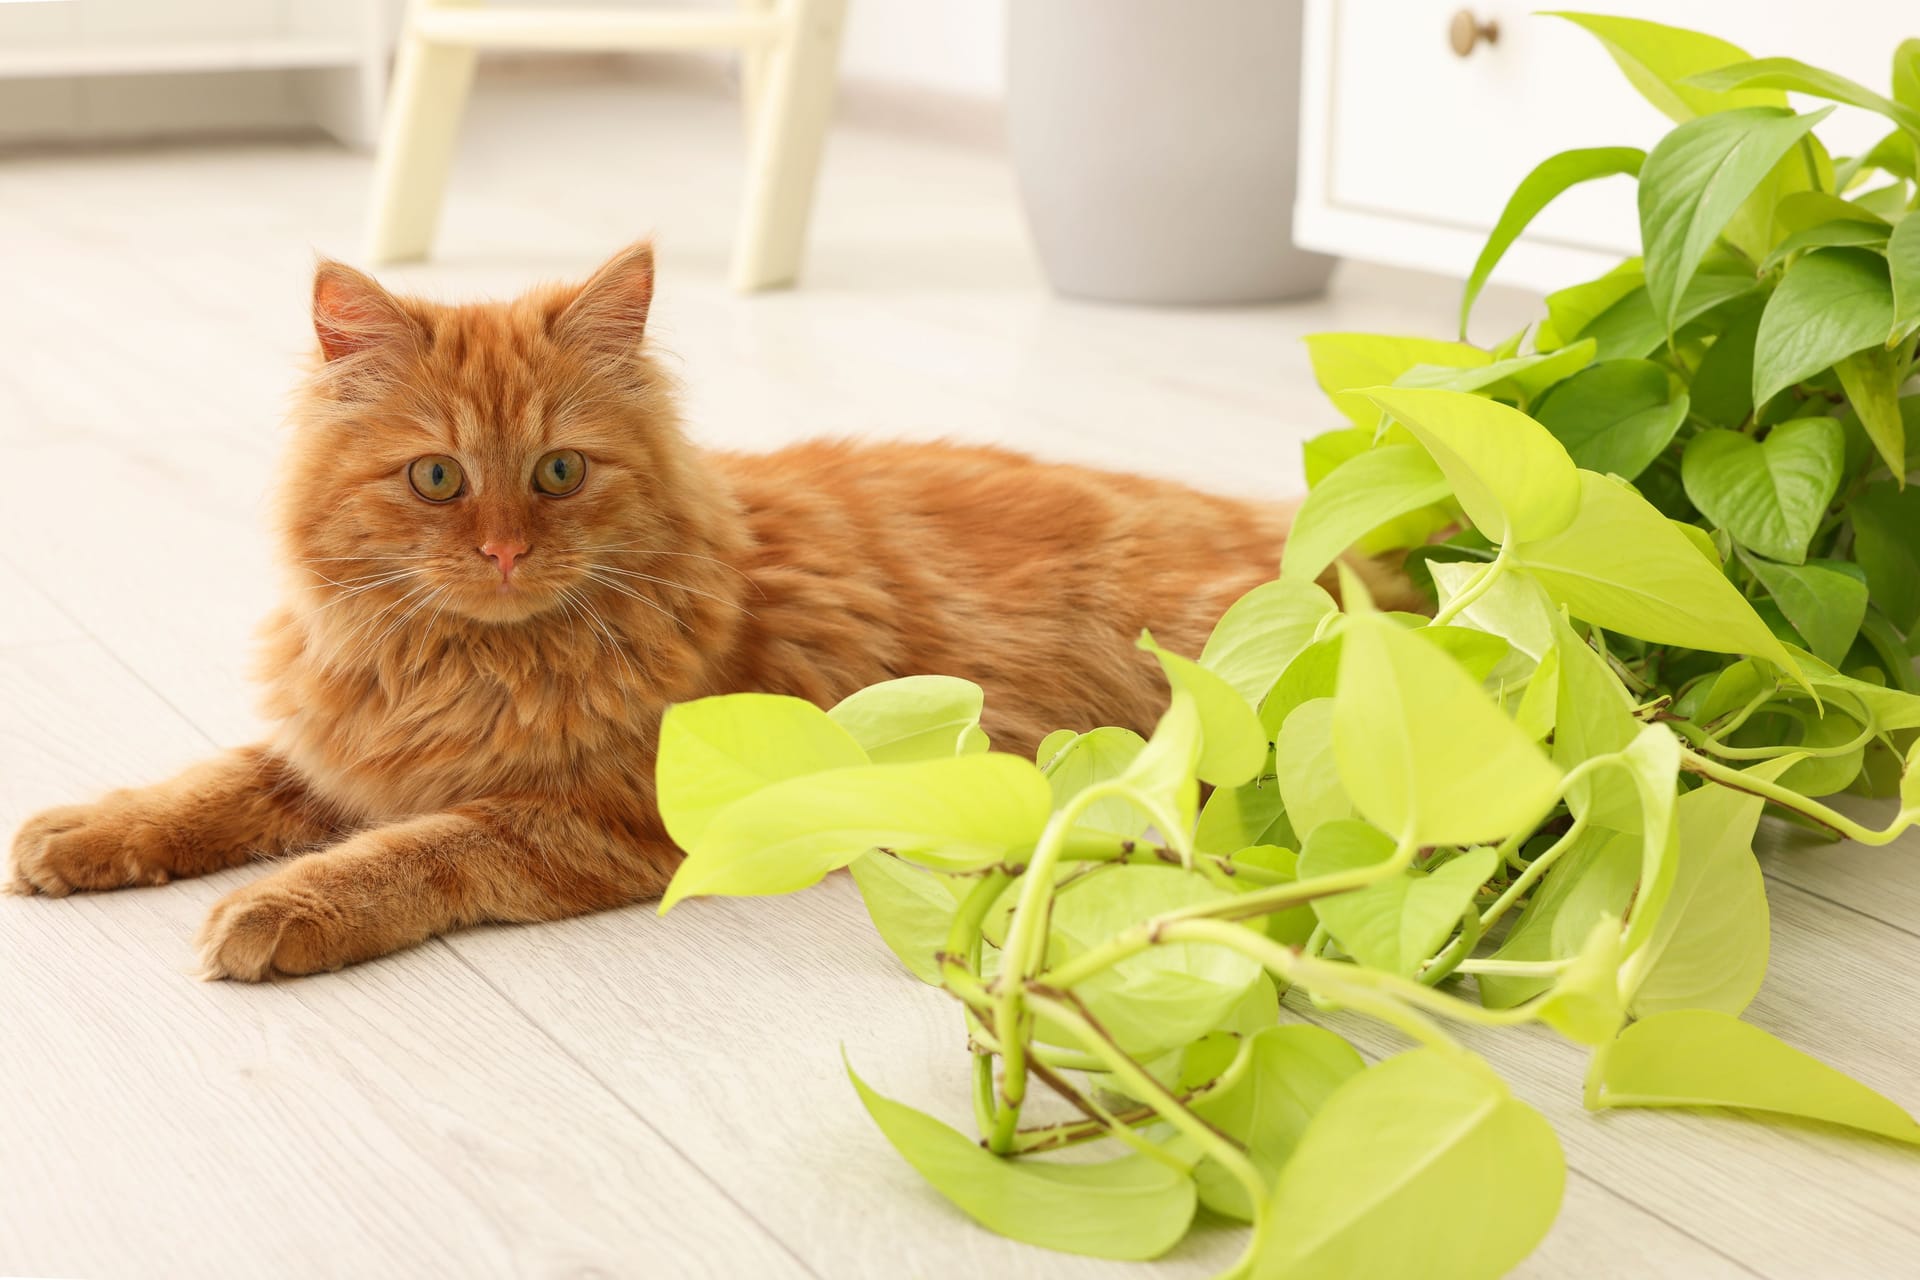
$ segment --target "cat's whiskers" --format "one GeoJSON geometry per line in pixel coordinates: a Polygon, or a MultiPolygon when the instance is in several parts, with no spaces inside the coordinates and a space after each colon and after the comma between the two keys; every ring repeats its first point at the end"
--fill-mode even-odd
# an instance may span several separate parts
{"type": "Polygon", "coordinates": [[[684,620],[657,602],[613,579],[600,576],[589,568],[582,571],[583,576],[607,588],[650,607],[688,631],[693,630],[684,620]]]}
{"type": "Polygon", "coordinates": [[[576,547],[570,549],[582,553],[610,552],[624,554],[698,559],[717,565],[741,577],[759,589],[750,574],[721,558],[703,554],[667,550],[636,543],[576,547]]]}
{"type": "Polygon", "coordinates": [[[627,671],[630,679],[636,683],[640,683],[638,675],[628,658],[619,637],[584,594],[576,594],[571,597],[583,611],[590,624],[606,637],[613,653],[627,671]]]}
{"type": "Polygon", "coordinates": [[[678,590],[709,599],[736,609],[750,617],[753,613],[738,602],[691,585],[666,578],[595,562],[584,567],[586,571],[610,573],[623,577],[638,579],[678,590]]]}
{"type": "Polygon", "coordinates": [[[383,608],[373,611],[334,646],[335,651],[346,655],[338,665],[344,668],[356,667],[372,654],[373,644],[362,640],[363,636],[371,637],[374,628],[387,620],[405,604],[434,590],[436,585],[429,581],[413,587],[383,608]]]}
{"type": "Polygon", "coordinates": [[[308,617],[317,616],[369,591],[382,587],[396,584],[418,574],[418,569],[407,569],[388,576],[383,576],[378,580],[348,588],[339,595],[311,612],[308,617]]]}

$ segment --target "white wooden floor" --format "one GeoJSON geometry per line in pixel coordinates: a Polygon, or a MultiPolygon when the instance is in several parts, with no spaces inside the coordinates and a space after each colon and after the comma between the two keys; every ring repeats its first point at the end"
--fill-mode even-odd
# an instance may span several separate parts
{"type": "MultiPolygon", "coordinates": [[[[192,981],[188,939],[208,905],[249,871],[64,902],[0,897],[0,1274],[135,1277],[623,1275],[879,1277],[1205,1275],[1233,1254],[1233,1232],[1204,1228],[1152,1272],[1045,1254],[979,1231],[921,1184],[868,1123],[840,1070],[840,1046],[881,1089],[964,1122],[966,1061],[956,1010],[893,966],[844,877],[791,899],[689,903],[664,921],[642,908],[547,927],[479,930],[338,975],[257,988],[192,981]]],[[[1330,424],[1297,337],[1324,327],[1446,332],[1454,286],[1380,270],[1345,269],[1331,298],[1303,307],[1211,312],[1101,309],[1049,299],[1026,249],[1008,176],[993,156],[848,131],[832,144],[806,289],[742,302],[722,287],[741,145],[732,107],[682,90],[518,83],[483,87],[456,173],[440,259],[392,278],[451,297],[580,272],[626,239],[657,229],[662,263],[655,335],[681,358],[694,428],[710,442],[759,446],[818,432],[965,437],[1269,495],[1299,488],[1298,441],[1330,424]]],[[[0,836],[37,808],[161,774],[259,731],[242,671],[271,583],[262,526],[291,366],[308,341],[302,308],[312,249],[352,256],[369,163],[323,145],[268,145],[0,159],[0,836]]],[[[1533,1277],[1920,1276],[1920,1160],[1888,1145],[1722,1117],[1580,1112],[1580,1053],[1549,1037],[1508,1034],[1492,1052],[1518,1090],[1554,1118],[1573,1168],[1562,1220],[1523,1272],[1533,1277]]],[[[1754,1019],[1920,1109],[1920,846],[1781,850],[1771,853],[1776,961],[1754,1019]]],[[[1529,315],[1529,299],[1496,293],[1484,304],[1490,334],[1529,315]]],[[[1355,1027],[1369,1052],[1392,1051],[1391,1038],[1355,1027]]]]}

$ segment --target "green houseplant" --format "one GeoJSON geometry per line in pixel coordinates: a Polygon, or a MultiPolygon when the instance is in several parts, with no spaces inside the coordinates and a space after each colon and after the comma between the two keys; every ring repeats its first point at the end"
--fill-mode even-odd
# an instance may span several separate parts
{"type": "Polygon", "coordinates": [[[882,937],[912,973],[956,999],[973,1055],[978,1140],[852,1081],[885,1136],[936,1188],[987,1227],[1040,1246],[1117,1258],[1153,1258],[1184,1236],[1199,1206],[1251,1224],[1233,1276],[1500,1275],[1539,1242],[1557,1213],[1565,1167],[1553,1129],[1456,1038],[1455,1027],[1538,1023],[1591,1050],[1583,1094],[1589,1107],[1719,1105],[1800,1117],[1920,1144],[1920,1127],[1895,1104],[1739,1019],[1766,971],[1769,917],[1752,839],[1763,809],[1861,841],[1883,844],[1920,820],[1920,706],[1910,658],[1920,611],[1920,496],[1907,486],[1918,397],[1904,396],[1920,327],[1920,218],[1910,218],[1920,146],[1920,42],[1899,47],[1890,98],[1786,58],[1754,61],[1723,41],[1646,22],[1562,14],[1593,32],[1676,127],[1649,153],[1614,147],[1555,155],[1522,182],[1472,272],[1460,318],[1526,221],[1573,184],[1624,173],[1639,180],[1644,256],[1549,298],[1544,323],[1491,349],[1435,339],[1330,333],[1310,340],[1317,376],[1349,423],[1306,445],[1311,485],[1278,577],[1230,609],[1197,659],[1140,644],[1166,673],[1172,705],[1149,740],[1115,727],[1054,734],[1031,761],[987,750],[977,687],[921,676],[866,689],[828,712],[788,698],[740,694],[676,706],[663,723],[658,778],[662,817],[688,855],[661,908],[693,895],[788,893],[849,865],[882,937]],[[1432,617],[1384,614],[1348,576],[1337,602],[1315,582],[1353,549],[1398,554],[1435,595],[1432,617]],[[1882,114],[1893,128],[1864,156],[1833,159],[1786,89],[1882,114]],[[1382,1021],[1414,1047],[1371,1066],[1331,1030],[1278,1017],[1282,988],[1296,1009],[1340,1009],[1382,1021]],[[1820,799],[1846,789],[1900,798],[1886,826],[1866,826],[1820,799]],[[1070,1119],[1032,1119],[1036,1089],[1070,1101],[1070,1119]],[[1051,1151],[1104,1145],[1106,1159],[1061,1164],[1051,1151]]]}

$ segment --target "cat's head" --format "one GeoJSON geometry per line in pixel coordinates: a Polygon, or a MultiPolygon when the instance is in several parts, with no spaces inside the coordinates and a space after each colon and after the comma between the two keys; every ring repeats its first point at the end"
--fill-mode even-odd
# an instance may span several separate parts
{"type": "Polygon", "coordinates": [[[495,625],[569,614],[584,603],[621,616],[649,603],[663,616],[675,613],[672,583],[701,581],[698,556],[724,522],[723,501],[678,429],[670,381],[645,352],[643,340],[654,285],[652,248],[643,242],[616,255],[582,286],[541,288],[509,302],[445,305],[393,295],[366,275],[333,261],[319,264],[312,293],[319,360],[293,411],[293,445],[280,489],[280,523],[287,556],[306,597],[342,613],[461,617],[495,625]]]}

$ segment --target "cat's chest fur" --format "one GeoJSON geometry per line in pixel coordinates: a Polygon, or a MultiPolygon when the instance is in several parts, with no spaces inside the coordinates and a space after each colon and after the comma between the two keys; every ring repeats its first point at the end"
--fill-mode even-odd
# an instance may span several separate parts
{"type": "Polygon", "coordinates": [[[652,754],[661,707],[634,697],[631,684],[607,678],[608,656],[598,646],[582,653],[583,639],[561,627],[551,635],[466,635],[410,660],[342,669],[325,665],[311,649],[283,669],[268,703],[281,721],[276,743],[322,796],[361,821],[385,821],[503,795],[559,797],[589,788],[603,799],[625,792],[640,807],[651,790],[652,754]]]}

